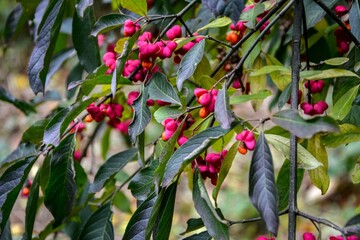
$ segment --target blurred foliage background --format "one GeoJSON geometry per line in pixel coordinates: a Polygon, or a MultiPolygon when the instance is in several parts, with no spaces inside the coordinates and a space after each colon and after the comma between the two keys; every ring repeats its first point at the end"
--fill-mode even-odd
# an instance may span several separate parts
{"type": "MultiPolygon", "coordinates": [[[[50,114],[51,110],[58,106],[60,100],[66,97],[65,81],[71,67],[71,62],[66,63],[62,70],[57,72],[46,96],[49,101],[42,101],[43,96],[34,96],[29,86],[26,73],[28,59],[32,49],[32,38],[24,31],[18,34],[7,46],[2,33],[0,42],[3,48],[0,54],[0,86],[6,89],[17,98],[37,103],[37,110],[39,114],[33,114],[26,116],[10,104],[0,101],[0,155],[2,159],[14,149],[20,141],[22,132],[36,121],[50,114]]],[[[329,158],[329,172],[331,179],[330,189],[326,195],[322,196],[319,190],[311,185],[307,175],[305,175],[299,194],[299,207],[314,215],[323,217],[342,225],[356,213],[360,213],[360,191],[359,186],[353,184],[351,179],[353,166],[359,158],[360,152],[360,143],[352,143],[328,152],[329,158]]],[[[250,203],[247,195],[248,187],[248,172],[250,155],[245,157],[238,155],[226,180],[219,196],[219,204],[225,216],[232,220],[240,220],[257,216],[256,211],[250,203]]],[[[184,232],[186,228],[186,221],[190,218],[197,218],[198,216],[192,204],[191,193],[188,187],[188,178],[182,177],[178,194],[172,231],[172,239],[181,239],[180,233],[184,232]]],[[[113,221],[117,237],[122,235],[132,212],[136,209],[136,203],[129,190],[123,188],[124,194],[118,197],[118,209],[114,209],[113,221]]],[[[231,228],[232,236],[239,236],[233,239],[252,239],[266,231],[261,222],[238,225],[231,228]]],[[[11,217],[13,235],[21,237],[24,225],[24,211],[27,198],[19,198],[11,217]]],[[[82,163],[90,172],[103,162],[100,151],[101,136],[90,149],[88,154],[82,163]]],[[[0,29],[3,33],[6,19],[11,10],[16,6],[15,0],[1,0],[0,5],[0,29]]],[[[126,143],[121,135],[117,132],[112,132],[110,138],[111,143],[108,156],[116,152],[126,143]]],[[[46,209],[42,209],[35,225],[35,231],[41,231],[52,217],[46,209]]],[[[299,238],[304,231],[317,232],[312,223],[298,217],[298,230],[299,238]]],[[[286,239],[287,215],[280,217],[281,225],[278,239],[286,239]]],[[[250,116],[267,115],[269,98],[259,110],[245,113],[250,116]]],[[[122,181],[136,169],[136,162],[133,166],[118,174],[117,179],[122,181]]],[[[283,161],[283,157],[273,149],[275,166],[277,173],[283,161]]],[[[330,228],[322,227],[323,239],[330,234],[339,234],[330,228]]],[[[251,105],[239,104],[237,111],[242,111],[252,109],[251,105]]],[[[111,11],[111,4],[107,4],[101,11],[111,11]]],[[[101,130],[100,136],[108,132],[104,125],[101,130]]],[[[63,32],[63,45],[69,40],[63,32]]],[[[207,184],[209,194],[213,188],[212,184],[207,184]]],[[[160,129],[155,128],[153,135],[159,134],[160,129]]],[[[66,239],[66,236],[58,236],[58,239],[66,239]]],[[[34,178],[35,168],[30,175],[34,178]]],[[[89,130],[94,126],[88,125],[89,130]]],[[[276,29],[272,31],[276,34],[276,29]]]]}

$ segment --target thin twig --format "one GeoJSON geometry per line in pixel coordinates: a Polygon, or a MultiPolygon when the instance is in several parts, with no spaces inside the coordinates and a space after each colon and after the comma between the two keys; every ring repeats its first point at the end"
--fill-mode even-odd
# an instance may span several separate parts
{"type": "Polygon", "coordinates": [[[213,36],[207,35],[206,34],[205,38],[213,41],[223,45],[227,47],[232,49],[233,47],[233,46],[225,42],[212,37],[213,36]]]}
{"type": "MultiPolygon", "coordinates": [[[[227,222],[229,226],[236,224],[243,224],[253,222],[261,221],[263,219],[260,217],[256,217],[254,218],[246,219],[238,221],[234,221],[226,219],[225,219],[227,222]]],[[[288,213],[288,209],[286,209],[278,213],[279,216],[284,215],[288,213]]]]}

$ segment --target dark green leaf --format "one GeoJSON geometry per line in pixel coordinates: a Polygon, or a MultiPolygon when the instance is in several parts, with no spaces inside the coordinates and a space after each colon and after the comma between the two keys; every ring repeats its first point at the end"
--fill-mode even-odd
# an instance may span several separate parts
{"type": "Polygon", "coordinates": [[[50,80],[55,73],[59,70],[65,61],[74,56],[75,56],[76,51],[72,48],[68,49],[66,49],[61,51],[54,56],[51,61],[48,72],[46,78],[46,82],[50,82],[50,80]]]}
{"type": "Polygon", "coordinates": [[[224,240],[229,238],[228,226],[222,222],[220,218],[212,205],[204,185],[202,180],[198,169],[196,168],[193,179],[193,199],[196,211],[198,212],[202,219],[210,235],[215,239],[224,240]]]}
{"type": "Polygon", "coordinates": [[[95,21],[94,11],[92,7],[90,7],[85,10],[83,19],[79,18],[78,14],[74,13],[73,19],[72,32],[72,37],[73,41],[80,63],[84,68],[87,72],[91,73],[101,64],[97,39],[96,37],[90,35],[93,25],[95,21]]]}
{"type": "Polygon", "coordinates": [[[44,144],[49,145],[57,146],[60,142],[61,134],[61,128],[63,120],[67,117],[67,115],[69,112],[70,108],[65,108],[61,110],[49,121],[49,122],[46,126],[44,134],[44,138],[43,140],[44,144]]]}
{"type": "Polygon", "coordinates": [[[359,1],[355,1],[357,0],[353,1],[351,8],[349,12],[349,20],[352,34],[356,37],[359,42],[360,40],[360,5],[359,1]]]}
{"type": "Polygon", "coordinates": [[[217,17],[218,16],[226,16],[230,17],[233,23],[236,23],[239,19],[241,13],[243,9],[245,4],[245,0],[202,0],[203,4],[217,17]]]}
{"type": "Polygon", "coordinates": [[[8,16],[6,20],[4,32],[5,43],[9,43],[11,38],[16,31],[19,21],[23,13],[23,11],[22,7],[20,3],[18,3],[12,10],[8,16]]]}
{"type": "Polygon", "coordinates": [[[138,208],[134,213],[131,218],[127,226],[124,234],[123,239],[132,240],[141,240],[145,239],[145,233],[151,213],[154,205],[158,197],[155,193],[152,193],[138,208]]]}
{"type": "Polygon", "coordinates": [[[44,201],[45,205],[49,210],[53,216],[55,221],[52,226],[56,227],[62,224],[63,221],[68,217],[71,212],[76,196],[77,188],[75,180],[74,161],[73,157],[75,148],[75,138],[73,134],[72,134],[63,139],[60,143],[53,151],[51,158],[51,168],[48,185],[45,191],[44,201]]]}
{"type": "Polygon", "coordinates": [[[176,81],[178,90],[181,91],[184,81],[192,76],[197,66],[201,60],[204,54],[205,44],[205,39],[203,39],[188,51],[183,57],[178,70],[178,76],[176,81]]]}
{"type": "Polygon", "coordinates": [[[7,102],[12,104],[20,110],[27,115],[31,113],[35,113],[36,111],[36,110],[33,106],[26,102],[21,100],[17,99],[2,87],[0,85],[0,100],[7,102]]]}
{"type": "Polygon", "coordinates": [[[111,134],[113,128],[109,126],[108,126],[104,132],[104,133],[101,140],[101,155],[104,160],[107,159],[107,154],[110,146],[111,134]]]}
{"type": "Polygon", "coordinates": [[[203,232],[189,236],[183,239],[184,240],[208,240],[212,239],[212,238],[208,232],[206,231],[203,232]]]}
{"type": "Polygon", "coordinates": [[[34,226],[36,215],[38,209],[39,195],[39,191],[40,187],[39,182],[40,171],[38,171],[33,181],[30,189],[30,193],[28,197],[26,208],[25,221],[25,229],[22,240],[31,240],[32,238],[32,234],[34,226]]]}
{"type": "Polygon", "coordinates": [[[33,157],[28,157],[18,161],[8,168],[0,177],[0,236],[4,230],[13,207],[21,189],[23,185],[26,180],[30,170],[37,158],[37,156],[33,157]]]}
{"type": "Polygon", "coordinates": [[[360,233],[360,214],[356,215],[349,220],[345,225],[344,230],[348,231],[349,233],[358,234],[360,233]]]}
{"type": "Polygon", "coordinates": [[[271,118],[272,121],[283,128],[289,131],[298,137],[303,138],[311,138],[315,134],[321,132],[334,132],[338,131],[338,127],[336,122],[332,118],[328,117],[317,117],[307,120],[303,119],[296,110],[287,109],[289,110],[284,110],[277,113],[271,118]]]}
{"type": "Polygon", "coordinates": [[[135,175],[135,176],[129,184],[127,188],[131,190],[132,194],[136,199],[141,201],[146,199],[151,191],[153,187],[154,183],[154,172],[158,165],[158,161],[154,160],[151,163],[151,165],[140,170],[140,172],[135,175]]]}
{"type": "MultiPolygon", "coordinates": [[[[67,88],[69,88],[69,86],[75,82],[80,81],[82,77],[84,69],[83,68],[80,64],[77,64],[70,72],[67,78],[67,88]]],[[[67,99],[68,99],[72,98],[75,94],[76,90],[76,88],[72,88],[74,89],[68,89],[68,91],[66,93],[67,99]]]]}
{"type": "Polygon", "coordinates": [[[135,157],[138,151],[136,148],[132,148],[116,154],[110,157],[99,169],[95,176],[94,182],[95,183],[91,184],[89,192],[92,193],[98,192],[103,187],[107,180],[111,178],[117,173],[130,161],[135,157]]]}
{"type": "Polygon", "coordinates": [[[50,120],[44,119],[46,120],[40,120],[31,125],[23,134],[22,139],[21,141],[25,143],[27,142],[32,143],[36,145],[40,145],[43,139],[45,128],[49,121],[50,120]]]}
{"type": "Polygon", "coordinates": [[[127,9],[134,13],[135,13],[141,16],[146,16],[147,14],[147,1],[145,0],[121,0],[121,3],[122,7],[127,9]]]}
{"type": "Polygon", "coordinates": [[[77,13],[80,18],[83,18],[84,17],[84,13],[86,9],[92,6],[94,2],[93,0],[77,0],[76,9],[77,13]]]}
{"type": "Polygon", "coordinates": [[[81,232],[81,234],[79,238],[81,240],[92,240],[96,239],[107,240],[113,240],[114,238],[114,233],[113,226],[111,220],[112,211],[111,210],[111,202],[108,202],[108,203],[99,208],[88,220],[85,225],[81,232]]]}
{"type": "Polygon", "coordinates": [[[264,221],[269,232],[270,232],[276,236],[278,231],[279,224],[278,207],[278,195],[275,181],[273,163],[271,152],[263,132],[261,132],[256,144],[252,158],[250,167],[249,178],[249,193],[250,199],[252,203],[258,211],[264,221]]]}
{"type": "Polygon", "coordinates": [[[178,148],[168,161],[163,178],[162,185],[164,187],[170,184],[175,176],[187,165],[200,154],[211,145],[214,141],[223,136],[230,130],[224,129],[218,126],[218,127],[209,128],[192,137],[186,142],[178,148]]]}
{"type": "Polygon", "coordinates": [[[142,133],[145,129],[145,128],[151,120],[151,113],[147,105],[146,106],[146,102],[148,98],[147,87],[143,88],[141,93],[135,101],[133,102],[134,114],[131,124],[129,126],[129,137],[133,144],[136,140],[136,137],[142,133]]]}
{"type": "Polygon", "coordinates": [[[358,105],[353,105],[348,114],[341,122],[342,124],[346,123],[354,125],[360,127],[360,106],[358,105]]]}
{"type": "Polygon", "coordinates": [[[109,14],[101,17],[94,25],[92,29],[91,34],[92,36],[96,36],[100,33],[102,33],[108,31],[112,29],[117,28],[124,24],[124,23],[128,18],[127,16],[119,14],[109,14]]]}
{"type": "Polygon", "coordinates": [[[284,90],[282,91],[278,101],[278,107],[280,111],[287,102],[290,98],[291,94],[291,84],[288,84],[284,90]]]}
{"type": "Polygon", "coordinates": [[[4,229],[3,232],[0,232],[0,240],[12,240],[11,228],[10,219],[9,219],[6,224],[4,229]]]}
{"type": "MultiPolygon", "coordinates": [[[[304,0],[304,3],[306,15],[307,27],[308,29],[312,27],[318,22],[322,19],[323,19],[326,13],[320,6],[318,6],[316,2],[312,0],[304,0]]],[[[336,0],[329,0],[325,1],[321,1],[331,9],[335,4],[338,1],[336,0]]]]}
{"type": "Polygon", "coordinates": [[[339,146],[343,144],[348,144],[348,143],[360,141],[360,127],[355,126],[350,124],[344,124],[340,125],[340,131],[336,133],[332,133],[327,135],[322,138],[322,142],[325,146],[334,148],[339,146]]]}
{"type": "Polygon", "coordinates": [[[22,160],[29,157],[33,157],[39,154],[34,144],[28,143],[22,143],[12,152],[4,159],[0,162],[2,166],[6,163],[12,163],[17,161],[22,160]]]}
{"type": "Polygon", "coordinates": [[[48,8],[44,15],[43,21],[41,25],[43,26],[40,30],[39,36],[37,37],[35,45],[29,61],[28,72],[29,79],[31,87],[35,94],[40,92],[44,92],[45,88],[46,80],[46,76],[49,68],[50,62],[51,57],[54,50],[57,38],[59,33],[63,15],[64,14],[65,6],[66,5],[64,0],[52,0],[50,3],[48,8]]]}
{"type": "Polygon", "coordinates": [[[190,232],[193,231],[197,230],[205,226],[201,218],[192,218],[187,221],[187,229],[182,233],[179,235],[185,235],[185,234],[190,232]]]}
{"type": "MultiPolygon", "coordinates": [[[[288,207],[289,191],[290,181],[289,183],[290,175],[290,161],[286,158],[278,174],[278,176],[276,180],[277,190],[278,188],[279,202],[279,211],[281,211],[287,208],[288,207]]],[[[299,191],[303,177],[304,173],[303,169],[298,168],[297,171],[297,191],[299,191]]]]}
{"type": "Polygon", "coordinates": [[[215,104],[215,109],[214,113],[215,115],[215,119],[219,122],[221,127],[225,129],[229,129],[231,126],[231,124],[234,120],[233,114],[230,108],[229,102],[229,98],[227,90],[226,83],[224,83],[222,88],[218,93],[215,104]]]}
{"type": "Polygon", "coordinates": [[[161,100],[166,102],[173,103],[181,106],[181,102],[176,92],[172,86],[167,79],[165,75],[159,72],[158,72],[154,74],[153,74],[151,80],[150,78],[150,83],[148,86],[149,98],[153,99],[154,100],[161,100]]]}
{"type": "Polygon", "coordinates": [[[114,206],[120,210],[121,211],[130,214],[132,214],[131,208],[131,204],[129,200],[125,194],[121,191],[118,191],[117,193],[116,191],[113,201],[114,206]]]}

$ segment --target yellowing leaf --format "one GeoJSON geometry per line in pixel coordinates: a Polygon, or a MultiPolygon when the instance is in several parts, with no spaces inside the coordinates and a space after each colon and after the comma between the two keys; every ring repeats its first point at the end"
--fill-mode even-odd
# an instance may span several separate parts
{"type": "Polygon", "coordinates": [[[352,104],[356,97],[359,89],[359,85],[357,85],[349,90],[347,93],[340,97],[331,110],[329,114],[332,117],[336,119],[341,120],[346,117],[346,116],[349,112],[351,110],[352,104]]]}
{"type": "Polygon", "coordinates": [[[121,0],[121,4],[123,8],[125,8],[137,14],[142,16],[147,15],[147,1],[145,0],[121,0]]]}
{"type": "Polygon", "coordinates": [[[206,29],[211,28],[216,28],[226,26],[230,24],[231,23],[231,19],[227,17],[220,17],[222,18],[218,18],[206,25],[197,30],[197,32],[199,32],[206,29]]]}
{"type": "Polygon", "coordinates": [[[124,48],[124,46],[126,42],[129,38],[130,37],[123,37],[125,38],[120,38],[116,43],[116,45],[114,49],[116,53],[121,54],[124,48]]]}

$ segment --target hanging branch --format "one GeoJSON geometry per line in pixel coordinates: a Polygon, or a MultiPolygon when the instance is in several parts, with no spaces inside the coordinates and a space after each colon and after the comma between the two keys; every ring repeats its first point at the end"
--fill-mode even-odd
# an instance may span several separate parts
{"type": "Polygon", "coordinates": [[[359,48],[360,50],[360,42],[351,32],[346,26],[343,21],[336,16],[331,9],[326,6],[321,0],[314,0],[315,2],[316,3],[340,26],[352,41],[353,42],[354,42],[358,49],[359,48]]]}

